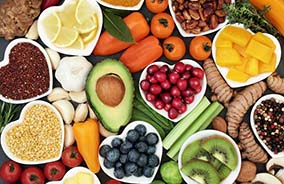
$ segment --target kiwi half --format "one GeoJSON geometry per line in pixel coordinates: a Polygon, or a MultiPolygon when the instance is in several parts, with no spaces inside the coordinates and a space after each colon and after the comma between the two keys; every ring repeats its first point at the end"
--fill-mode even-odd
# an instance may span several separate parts
{"type": "Polygon", "coordinates": [[[222,164],[221,165],[217,170],[219,176],[221,180],[222,180],[228,177],[231,172],[231,169],[226,166],[227,165],[222,164]]]}
{"type": "Polygon", "coordinates": [[[188,176],[192,179],[199,183],[204,184],[219,184],[220,182],[220,178],[219,178],[217,170],[208,162],[201,160],[196,159],[192,159],[185,165],[183,166],[181,170],[184,174],[188,176]]]}

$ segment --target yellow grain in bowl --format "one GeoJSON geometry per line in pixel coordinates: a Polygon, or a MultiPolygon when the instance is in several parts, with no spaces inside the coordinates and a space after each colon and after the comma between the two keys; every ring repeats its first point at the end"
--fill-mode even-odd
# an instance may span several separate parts
{"type": "Polygon", "coordinates": [[[140,1],[141,0],[103,0],[104,2],[117,6],[132,7],[137,5],[140,1]]]}

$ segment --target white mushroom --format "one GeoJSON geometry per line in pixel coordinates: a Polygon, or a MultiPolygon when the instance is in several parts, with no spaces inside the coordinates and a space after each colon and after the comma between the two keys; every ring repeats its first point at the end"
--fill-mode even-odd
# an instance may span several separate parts
{"type": "Polygon", "coordinates": [[[105,129],[101,123],[100,121],[99,124],[99,130],[100,134],[104,137],[108,137],[111,136],[116,135],[116,134],[105,129]]]}
{"type": "Polygon", "coordinates": [[[268,173],[258,173],[254,179],[253,178],[252,183],[256,183],[260,182],[264,184],[282,184],[281,181],[274,176],[268,173]]]}
{"type": "Polygon", "coordinates": [[[37,40],[39,38],[38,27],[37,29],[38,23],[37,19],[36,21],[33,22],[33,23],[26,34],[25,37],[32,40],[37,40]]]}
{"type": "Polygon", "coordinates": [[[88,108],[87,104],[79,104],[76,109],[75,113],[74,122],[79,122],[83,121],[87,118],[88,114],[88,108]]]}
{"type": "Polygon", "coordinates": [[[272,158],[267,162],[266,166],[266,170],[270,173],[274,175],[276,171],[274,170],[278,169],[282,169],[280,168],[284,169],[284,157],[281,157],[277,158],[272,158]]]}
{"type": "Polygon", "coordinates": [[[55,74],[56,79],[60,82],[63,88],[68,91],[72,91],[79,92],[84,90],[88,73],[89,73],[92,68],[92,65],[86,58],[82,57],[64,57],[60,62],[59,66],[56,71],[55,74]]]}
{"type": "Polygon", "coordinates": [[[276,174],[275,176],[284,184],[284,169],[280,169],[276,174]]]}
{"type": "Polygon", "coordinates": [[[53,71],[54,69],[55,71],[58,67],[60,62],[60,57],[59,53],[49,48],[47,48],[45,49],[50,59],[53,71]]]}
{"type": "Polygon", "coordinates": [[[52,105],[59,111],[63,119],[66,124],[70,124],[72,121],[74,117],[75,113],[75,111],[73,105],[67,100],[58,100],[60,101],[55,101],[52,105]]]}
{"type": "Polygon", "coordinates": [[[69,95],[67,91],[66,92],[63,88],[57,87],[55,88],[54,88],[50,94],[49,94],[47,98],[49,102],[52,102],[64,99],[69,99],[69,95]]]}
{"type": "Polygon", "coordinates": [[[69,95],[72,101],[78,103],[85,103],[87,101],[86,92],[84,91],[80,91],[82,92],[70,92],[69,95]]]}
{"type": "Polygon", "coordinates": [[[65,131],[64,144],[65,147],[68,147],[74,144],[75,140],[74,134],[73,131],[72,125],[65,125],[64,128],[65,131]]]}
{"type": "Polygon", "coordinates": [[[96,115],[89,104],[88,103],[89,117],[93,119],[98,119],[96,115]]]}

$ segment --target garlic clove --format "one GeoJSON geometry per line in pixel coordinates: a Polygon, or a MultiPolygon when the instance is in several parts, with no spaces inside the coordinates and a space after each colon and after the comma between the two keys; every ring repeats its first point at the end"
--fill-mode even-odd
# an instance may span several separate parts
{"type": "Polygon", "coordinates": [[[51,104],[58,110],[61,115],[63,119],[66,124],[71,124],[72,121],[74,117],[75,113],[74,107],[73,107],[72,103],[67,100],[58,100],[60,101],[56,101],[51,104]]]}
{"type": "Polygon", "coordinates": [[[75,113],[74,122],[78,122],[85,121],[86,117],[87,119],[88,112],[88,108],[87,104],[79,104],[76,109],[75,113]]]}
{"type": "Polygon", "coordinates": [[[53,71],[54,69],[55,71],[58,67],[60,62],[60,60],[61,59],[59,53],[49,48],[47,48],[45,49],[50,59],[53,71]]]}
{"type": "Polygon", "coordinates": [[[84,91],[78,92],[74,92],[72,90],[69,94],[70,97],[73,102],[80,103],[85,103],[87,101],[86,92],[84,91]]]}
{"type": "Polygon", "coordinates": [[[37,20],[33,22],[33,23],[26,34],[25,37],[32,40],[37,40],[39,38],[38,27],[38,22],[37,20]]]}
{"type": "Polygon", "coordinates": [[[72,145],[75,143],[75,139],[73,130],[72,125],[68,124],[69,125],[64,125],[65,136],[64,139],[64,146],[67,147],[71,146],[72,145]]]}
{"type": "Polygon", "coordinates": [[[283,183],[284,183],[284,169],[283,168],[281,169],[277,172],[275,176],[283,183]]]}
{"type": "Polygon", "coordinates": [[[50,94],[49,94],[47,98],[49,102],[52,102],[65,99],[69,99],[69,95],[67,91],[66,92],[63,88],[57,87],[55,88],[54,88],[50,94]]]}
{"type": "Polygon", "coordinates": [[[89,116],[90,118],[98,120],[96,119],[98,119],[96,115],[89,104],[88,103],[89,116]]]}

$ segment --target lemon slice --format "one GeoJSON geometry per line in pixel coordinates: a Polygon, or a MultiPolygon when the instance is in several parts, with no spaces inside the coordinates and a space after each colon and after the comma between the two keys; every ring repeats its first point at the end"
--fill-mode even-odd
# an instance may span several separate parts
{"type": "Polygon", "coordinates": [[[78,31],[75,30],[71,28],[65,27],[61,27],[61,29],[57,38],[55,41],[55,45],[58,47],[68,47],[72,45],[77,39],[79,35],[78,31]]]}
{"type": "Polygon", "coordinates": [[[42,23],[44,28],[44,30],[48,38],[51,42],[54,42],[57,38],[61,29],[61,23],[60,19],[56,13],[52,13],[44,18],[42,23]]]}
{"type": "Polygon", "coordinates": [[[81,37],[79,35],[77,39],[70,47],[70,48],[79,49],[84,49],[85,46],[83,41],[81,37]]]}
{"type": "Polygon", "coordinates": [[[84,43],[86,44],[93,40],[95,38],[97,31],[97,29],[94,29],[94,30],[88,33],[83,34],[81,35],[84,43]]]}
{"type": "Polygon", "coordinates": [[[93,20],[92,16],[91,18],[88,18],[85,22],[84,20],[83,24],[78,24],[73,27],[81,33],[86,33],[90,32],[95,29],[96,29],[97,25],[93,20]]]}
{"type": "Polygon", "coordinates": [[[78,23],[81,24],[82,24],[93,15],[94,11],[92,8],[92,6],[86,1],[88,0],[80,0],[76,8],[75,16],[78,23]]]}
{"type": "Polygon", "coordinates": [[[73,28],[74,25],[78,24],[77,19],[76,21],[75,14],[77,5],[77,1],[74,1],[70,2],[70,4],[67,4],[64,9],[63,11],[59,11],[58,14],[59,18],[61,19],[62,25],[63,26],[73,28]]]}

